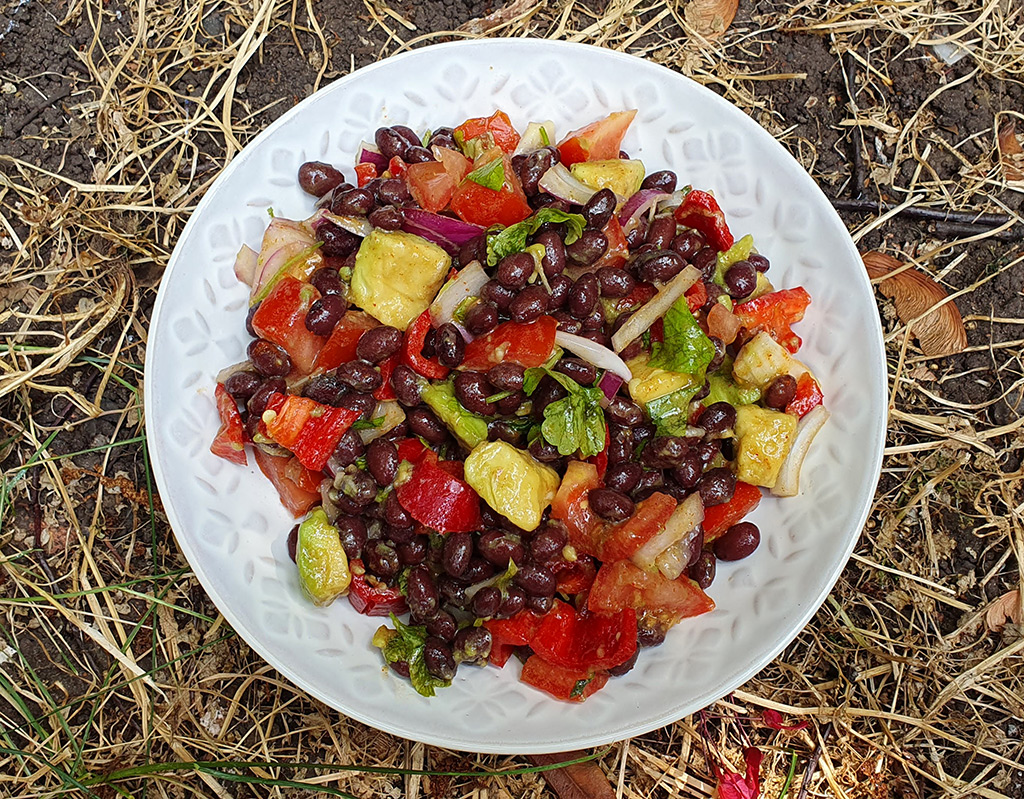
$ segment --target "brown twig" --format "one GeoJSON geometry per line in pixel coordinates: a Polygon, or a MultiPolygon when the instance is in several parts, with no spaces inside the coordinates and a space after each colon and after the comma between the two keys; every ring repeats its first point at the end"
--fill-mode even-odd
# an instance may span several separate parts
{"type": "MultiPolygon", "coordinates": [[[[866,181],[863,155],[864,151],[864,142],[863,131],[859,125],[854,125],[852,132],[852,144],[851,148],[853,197],[858,200],[862,197],[866,181]]],[[[855,86],[856,82],[856,61],[851,52],[847,51],[842,56],[842,64],[844,72],[844,80],[850,112],[856,117],[857,111],[855,86]]]]}
{"type": "Polygon", "coordinates": [[[824,747],[831,735],[833,730],[832,722],[828,722],[821,729],[819,742],[808,761],[807,767],[796,799],[806,799],[812,781],[817,771],[818,764],[824,751],[824,747]]]}
{"type": "MultiPolygon", "coordinates": [[[[910,207],[902,208],[890,203],[867,199],[847,199],[837,198],[830,201],[838,211],[879,214],[886,213],[898,208],[896,215],[911,219],[936,222],[936,232],[942,235],[975,235],[1007,224],[1013,219],[1009,215],[1003,214],[951,211],[929,208],[910,207]]],[[[993,234],[993,238],[1003,241],[1016,241],[1024,238],[1024,229],[1019,226],[993,234]]]]}
{"type": "Polygon", "coordinates": [[[70,87],[64,87],[40,104],[27,115],[14,129],[16,134],[20,135],[24,128],[34,121],[48,108],[69,96],[72,91],[70,87]]]}

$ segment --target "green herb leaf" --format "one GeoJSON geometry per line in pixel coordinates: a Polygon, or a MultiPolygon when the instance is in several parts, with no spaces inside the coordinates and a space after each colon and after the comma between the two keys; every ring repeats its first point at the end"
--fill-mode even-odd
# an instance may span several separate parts
{"type": "Polygon", "coordinates": [[[557,447],[560,455],[569,455],[579,450],[584,459],[604,451],[606,431],[604,413],[600,403],[604,395],[599,388],[580,388],[566,397],[549,404],[545,409],[541,430],[545,440],[557,447]]]}
{"type": "Polygon", "coordinates": [[[648,366],[702,378],[714,355],[714,345],[701,329],[688,307],[687,300],[683,296],[664,314],[664,341],[655,344],[648,366]]]}
{"type": "Polygon", "coordinates": [[[565,244],[571,244],[578,239],[586,226],[586,220],[582,215],[565,212],[545,207],[526,219],[503,230],[494,235],[487,235],[487,261],[489,266],[493,266],[506,256],[524,250],[528,237],[537,231],[544,223],[566,224],[565,244]]]}
{"type": "Polygon", "coordinates": [[[390,664],[401,661],[407,662],[409,666],[410,679],[415,690],[423,696],[434,696],[436,688],[447,687],[451,682],[436,678],[427,670],[424,655],[424,646],[427,636],[426,627],[406,625],[392,613],[390,619],[394,625],[394,629],[390,629],[385,626],[379,627],[372,640],[373,644],[380,648],[385,661],[390,664]]]}
{"type": "Polygon", "coordinates": [[[495,191],[500,190],[503,185],[505,180],[504,159],[499,157],[482,166],[475,169],[468,174],[465,178],[484,187],[495,191]]]}
{"type": "Polygon", "coordinates": [[[367,420],[363,419],[357,419],[350,428],[356,431],[368,429],[375,429],[381,427],[383,424],[385,419],[384,415],[367,420]]]}
{"type": "Polygon", "coordinates": [[[693,398],[702,386],[702,382],[695,381],[686,387],[650,401],[646,403],[645,408],[651,420],[656,426],[659,435],[681,436],[685,435],[690,413],[690,405],[693,398]]]}
{"type": "Polygon", "coordinates": [[[594,678],[585,678],[583,679],[577,680],[570,694],[570,698],[577,698],[582,696],[586,687],[594,678]]]}
{"type": "Polygon", "coordinates": [[[542,124],[539,129],[539,133],[541,141],[544,146],[549,146],[551,142],[545,126],[542,124]]]}

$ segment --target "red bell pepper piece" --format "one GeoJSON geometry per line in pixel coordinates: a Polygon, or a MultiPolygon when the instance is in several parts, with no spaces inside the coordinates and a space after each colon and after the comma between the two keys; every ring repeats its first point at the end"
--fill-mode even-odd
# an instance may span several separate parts
{"type": "Polygon", "coordinates": [[[322,471],[342,436],[359,417],[359,412],[351,409],[326,406],[308,398],[288,395],[273,416],[265,420],[268,435],[279,444],[293,452],[302,465],[314,471],[322,471]]]}
{"type": "Polygon", "coordinates": [[[396,400],[396,395],[391,380],[392,375],[396,366],[400,360],[401,354],[396,352],[396,353],[384,360],[380,365],[380,371],[383,382],[381,386],[373,394],[374,398],[380,401],[396,400]]]}
{"type": "Polygon", "coordinates": [[[542,316],[534,321],[524,324],[510,321],[499,325],[489,333],[467,344],[462,365],[465,369],[484,371],[501,362],[515,362],[527,368],[541,366],[547,361],[553,351],[558,324],[552,316],[542,316]]]}
{"type": "Polygon", "coordinates": [[[447,376],[449,369],[440,364],[435,357],[429,359],[423,355],[423,348],[428,334],[431,328],[431,321],[429,310],[422,313],[412,325],[406,330],[403,347],[403,362],[420,375],[429,379],[443,379],[447,376]]]}
{"type": "Polygon", "coordinates": [[[607,470],[608,462],[608,453],[610,446],[610,434],[606,425],[606,439],[604,449],[599,453],[587,459],[588,462],[593,464],[596,467],[599,480],[603,480],[607,470]]]}
{"type": "Polygon", "coordinates": [[[624,663],[635,653],[637,646],[636,614],[633,608],[626,608],[611,614],[587,613],[581,614],[568,604],[555,600],[552,610],[545,615],[529,646],[546,661],[554,665],[576,670],[605,670],[624,663]]]}
{"type": "Polygon", "coordinates": [[[360,311],[348,311],[337,324],[316,358],[314,366],[314,371],[328,371],[355,359],[355,352],[358,341],[365,332],[379,325],[377,321],[367,314],[360,311]]]}
{"type": "Polygon", "coordinates": [[[732,499],[725,503],[705,508],[705,513],[703,523],[705,544],[712,542],[726,532],[730,527],[739,522],[757,507],[762,497],[761,491],[757,486],[738,480],[732,499]]]}
{"type": "Polygon", "coordinates": [[[764,330],[791,353],[797,352],[802,344],[801,338],[791,330],[791,325],[803,319],[806,309],[810,303],[810,296],[803,287],[785,289],[769,293],[735,306],[733,312],[744,327],[755,334],[764,330]]]}
{"type": "Polygon", "coordinates": [[[546,692],[559,699],[581,702],[604,686],[610,677],[605,671],[578,670],[557,666],[548,662],[538,655],[532,655],[524,665],[520,677],[521,681],[546,692]]]}
{"type": "Polygon", "coordinates": [[[796,392],[793,400],[785,408],[786,412],[802,417],[816,406],[823,404],[823,395],[819,384],[809,373],[805,373],[798,378],[796,392]]]}
{"type": "Polygon", "coordinates": [[[544,617],[526,609],[507,619],[500,619],[492,618],[485,621],[484,625],[490,632],[492,636],[492,642],[510,645],[514,647],[530,645],[544,617]]]}
{"type": "Polygon", "coordinates": [[[306,316],[312,303],[321,296],[318,290],[310,284],[302,282],[290,276],[283,276],[259,306],[252,318],[252,327],[258,335],[282,347],[288,354],[296,371],[302,374],[308,374],[313,370],[318,355],[324,344],[324,340],[307,329],[305,325],[306,316]]]}
{"type": "Polygon", "coordinates": [[[213,454],[240,465],[247,466],[247,458],[244,447],[245,441],[243,426],[240,413],[236,401],[222,384],[218,383],[215,389],[215,397],[218,411],[221,421],[220,427],[211,445],[210,450],[213,454]]]}
{"type": "MultiPolygon", "coordinates": [[[[371,583],[364,573],[356,573],[354,569],[349,589],[348,598],[353,608],[359,613],[370,616],[388,616],[393,613],[399,615],[407,612],[408,608],[405,598],[398,587],[390,587],[381,583],[371,583]]],[[[362,561],[354,560],[352,564],[355,568],[362,570],[362,561]]]]}
{"type": "Polygon", "coordinates": [[[696,229],[703,234],[709,245],[721,252],[727,251],[734,244],[734,238],[727,225],[724,213],[712,195],[701,190],[692,190],[675,210],[675,218],[679,224],[696,229]]]}
{"type": "Polygon", "coordinates": [[[468,119],[455,129],[457,139],[461,138],[463,142],[467,142],[479,136],[489,133],[492,137],[495,145],[508,154],[512,154],[519,142],[520,137],[512,125],[511,120],[505,112],[498,110],[489,117],[480,117],[468,119]]]}
{"type": "Polygon", "coordinates": [[[593,558],[583,555],[570,564],[563,561],[555,561],[554,568],[557,584],[557,591],[566,596],[576,595],[589,589],[595,578],[597,570],[593,558]]]}
{"type": "Polygon", "coordinates": [[[516,645],[494,642],[492,640],[492,644],[488,659],[488,664],[502,669],[516,649],[516,645]]]}
{"type": "Polygon", "coordinates": [[[396,487],[396,494],[403,508],[418,522],[441,533],[469,532],[481,529],[480,498],[469,484],[440,467],[435,453],[427,451],[415,465],[409,479],[396,487]]]}
{"type": "Polygon", "coordinates": [[[408,167],[404,160],[398,156],[393,156],[389,161],[387,170],[393,178],[401,178],[405,175],[408,167]]]}
{"type": "Polygon", "coordinates": [[[321,500],[321,495],[318,489],[319,481],[314,474],[305,469],[294,456],[284,457],[269,455],[259,447],[254,447],[254,454],[257,465],[274,486],[278,492],[283,505],[295,517],[300,517],[321,500]]]}
{"type": "Polygon", "coordinates": [[[428,450],[419,438],[409,438],[402,441],[398,446],[398,451],[399,461],[403,460],[413,464],[417,463],[428,450]]]}
{"type": "Polygon", "coordinates": [[[357,178],[357,184],[360,188],[373,179],[379,177],[377,166],[369,162],[356,164],[354,168],[357,178]]]}
{"type": "Polygon", "coordinates": [[[686,291],[684,296],[686,297],[689,309],[693,314],[707,303],[708,297],[706,287],[703,280],[698,280],[691,288],[686,291]]]}

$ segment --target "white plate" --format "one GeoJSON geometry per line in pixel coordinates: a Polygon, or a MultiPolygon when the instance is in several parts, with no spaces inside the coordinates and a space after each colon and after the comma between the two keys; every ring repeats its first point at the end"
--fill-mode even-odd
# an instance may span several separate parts
{"type": "Polygon", "coordinates": [[[626,55],[587,46],[540,40],[483,40],[433,46],[390,58],[339,80],[284,114],[229,164],[202,200],[173,251],[153,314],[145,373],[146,429],[160,495],[179,544],[201,583],[236,631],[282,674],[313,696],[354,718],[388,732],[440,746],[486,753],[540,753],[606,744],[671,723],[727,694],[763,668],[797,635],[824,600],[846,562],[864,522],[878,477],[884,437],[886,396],[882,339],[873,293],[847,231],[815,183],[782,147],[748,117],[712,92],[666,68],[626,55]],[[683,182],[714,191],[736,234],[752,233],[778,287],[806,286],[814,301],[798,330],[805,342],[801,355],[821,381],[832,416],[804,467],[800,498],[763,501],[754,518],[761,528],[764,542],[750,559],[720,566],[710,593],[718,604],[715,612],[677,625],[663,646],[642,652],[636,667],[581,704],[562,703],[520,683],[515,659],[505,669],[461,667],[453,685],[429,700],[415,694],[408,682],[382,669],[382,658],[369,641],[380,620],[357,615],[344,600],[319,610],[302,599],[284,541],[293,522],[255,466],[242,468],[217,458],[207,450],[218,426],[213,395],[215,373],[244,357],[247,290],[232,275],[233,256],[243,242],[258,248],[271,206],[276,214],[299,219],[310,215],[313,202],[297,187],[296,168],[307,159],[332,161],[350,175],[356,147],[382,125],[404,123],[419,131],[504,109],[520,129],[530,120],[553,119],[560,134],[622,108],[640,109],[622,147],[652,170],[671,167],[683,182]]]}

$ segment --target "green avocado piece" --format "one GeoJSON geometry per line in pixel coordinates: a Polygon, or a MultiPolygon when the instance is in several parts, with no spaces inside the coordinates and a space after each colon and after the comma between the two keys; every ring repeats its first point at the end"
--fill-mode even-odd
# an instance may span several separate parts
{"type": "Polygon", "coordinates": [[[318,507],[309,514],[299,527],[296,555],[300,584],[304,594],[316,605],[321,607],[329,605],[339,596],[347,592],[351,581],[351,574],[346,553],[339,537],[338,531],[329,521],[324,510],[318,507]]]}
{"type": "Polygon", "coordinates": [[[488,432],[486,420],[480,415],[470,412],[461,405],[455,395],[452,381],[428,384],[421,391],[421,398],[450,430],[463,446],[470,450],[487,440],[488,432]]]}
{"type": "Polygon", "coordinates": [[[616,159],[577,162],[570,167],[571,174],[587,186],[599,190],[607,187],[621,197],[630,197],[638,191],[644,179],[645,171],[643,163],[637,160],[616,159]]]}
{"type": "Polygon", "coordinates": [[[757,403],[761,397],[761,390],[756,387],[741,387],[729,378],[716,373],[708,376],[710,389],[708,396],[702,401],[705,406],[718,402],[726,402],[735,407],[757,403]]]}

